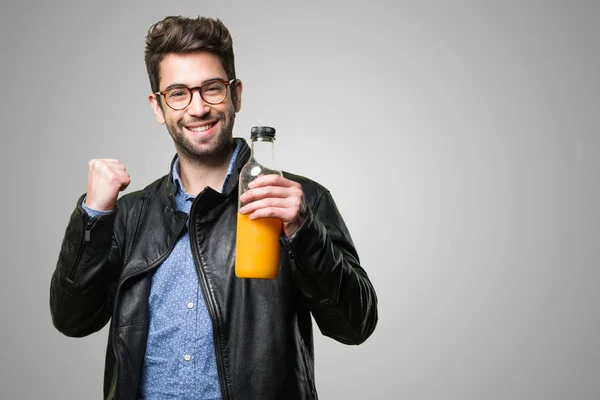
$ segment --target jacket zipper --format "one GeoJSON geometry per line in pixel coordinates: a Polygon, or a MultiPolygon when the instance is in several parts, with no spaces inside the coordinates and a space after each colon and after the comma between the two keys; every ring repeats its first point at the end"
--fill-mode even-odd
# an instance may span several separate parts
{"type": "Polygon", "coordinates": [[[98,221],[98,217],[92,217],[85,223],[84,221],[84,235],[83,239],[80,239],[76,256],[74,261],[69,268],[67,272],[67,278],[72,282],[75,274],[76,268],[80,260],[85,244],[91,241],[91,230],[94,228],[98,221]]]}
{"type": "MultiPolygon", "coordinates": [[[[166,260],[173,250],[178,240],[174,240],[170,248],[158,259],[153,263],[140,270],[133,271],[126,275],[121,276],[115,295],[115,301],[113,315],[114,315],[118,305],[117,301],[119,297],[120,289],[125,281],[135,276],[143,274],[159,265],[166,260]]],[[[119,357],[116,346],[116,324],[113,324],[111,328],[112,334],[112,347],[115,358],[115,369],[109,394],[113,396],[108,398],[113,399],[115,395],[117,385],[119,357]]],[[[135,230],[136,234],[145,212],[146,200],[144,200],[139,218],[135,230]]],[[[185,219],[177,231],[176,238],[179,238],[186,224],[185,219]]]]}
{"type": "MultiPolygon", "coordinates": [[[[199,250],[196,244],[196,234],[194,229],[189,229],[190,240],[190,244],[194,261],[199,275],[200,285],[211,317],[213,328],[213,338],[214,342],[217,367],[221,389],[222,400],[226,400],[230,398],[227,386],[225,382],[225,371],[222,348],[223,346],[221,341],[220,326],[218,323],[216,315],[216,308],[214,299],[211,295],[207,286],[207,277],[200,257],[199,250]]],[[[190,226],[193,222],[192,215],[190,212],[190,226]]]]}
{"type": "MultiPolygon", "coordinates": [[[[123,276],[120,280],[118,286],[117,291],[115,295],[115,308],[117,307],[117,303],[116,299],[118,299],[120,290],[124,282],[129,279],[135,276],[145,273],[150,270],[154,269],[158,265],[159,265],[166,260],[174,248],[176,241],[174,241],[173,245],[159,259],[155,262],[142,269],[123,276]]],[[[112,345],[113,351],[115,355],[115,366],[117,366],[119,362],[119,355],[116,348],[116,324],[112,324],[112,345]]],[[[113,384],[111,388],[111,392],[114,393],[116,389],[117,383],[117,379],[113,379],[113,384]]],[[[182,228],[180,228],[177,235],[178,236],[181,234],[182,228]]],[[[184,223],[182,227],[186,225],[184,223]]]]}

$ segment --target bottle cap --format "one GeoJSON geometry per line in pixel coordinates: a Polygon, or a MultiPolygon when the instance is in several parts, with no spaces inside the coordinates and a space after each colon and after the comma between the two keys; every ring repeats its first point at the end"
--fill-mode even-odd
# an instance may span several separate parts
{"type": "Polygon", "coordinates": [[[254,140],[254,139],[267,137],[268,138],[275,138],[275,134],[276,132],[275,128],[267,126],[255,126],[251,128],[251,139],[254,140]]]}

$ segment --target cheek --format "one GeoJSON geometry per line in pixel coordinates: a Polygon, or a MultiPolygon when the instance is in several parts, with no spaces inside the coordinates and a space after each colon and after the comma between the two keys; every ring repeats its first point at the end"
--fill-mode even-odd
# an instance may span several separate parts
{"type": "Polygon", "coordinates": [[[224,110],[223,115],[224,113],[224,119],[229,122],[231,122],[233,119],[235,115],[235,111],[234,107],[232,103],[229,103],[228,107],[224,110]]]}
{"type": "Polygon", "coordinates": [[[174,112],[168,112],[164,114],[166,124],[174,126],[178,126],[182,120],[180,113],[174,112]]]}

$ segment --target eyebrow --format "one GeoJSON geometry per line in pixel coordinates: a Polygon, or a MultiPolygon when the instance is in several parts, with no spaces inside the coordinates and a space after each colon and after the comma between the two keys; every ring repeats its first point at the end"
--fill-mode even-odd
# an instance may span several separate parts
{"type": "MultiPolygon", "coordinates": [[[[164,89],[163,91],[169,90],[175,88],[181,88],[185,87],[189,88],[188,86],[182,83],[173,83],[164,89]]],[[[209,83],[215,81],[227,81],[226,79],[218,77],[214,77],[206,80],[196,87],[199,87],[207,83],[209,83]]]]}

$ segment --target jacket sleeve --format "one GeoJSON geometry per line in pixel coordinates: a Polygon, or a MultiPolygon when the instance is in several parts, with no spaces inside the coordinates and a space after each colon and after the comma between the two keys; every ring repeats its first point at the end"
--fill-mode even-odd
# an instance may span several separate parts
{"type": "Polygon", "coordinates": [[[82,196],[79,200],[67,226],[55,270],[51,278],[50,291],[50,308],[53,324],[58,330],[67,336],[82,337],[97,331],[104,327],[111,317],[114,297],[118,281],[121,259],[118,245],[113,235],[113,227],[118,213],[92,218],[81,207],[82,196]]]}
{"type": "Polygon", "coordinates": [[[323,334],[345,344],[361,344],[372,334],[378,321],[377,298],[373,287],[364,269],[360,266],[359,258],[346,225],[330,193],[326,191],[321,193],[315,204],[309,209],[304,223],[291,239],[285,242],[292,265],[292,273],[297,286],[307,300],[315,321],[323,334]]]}

